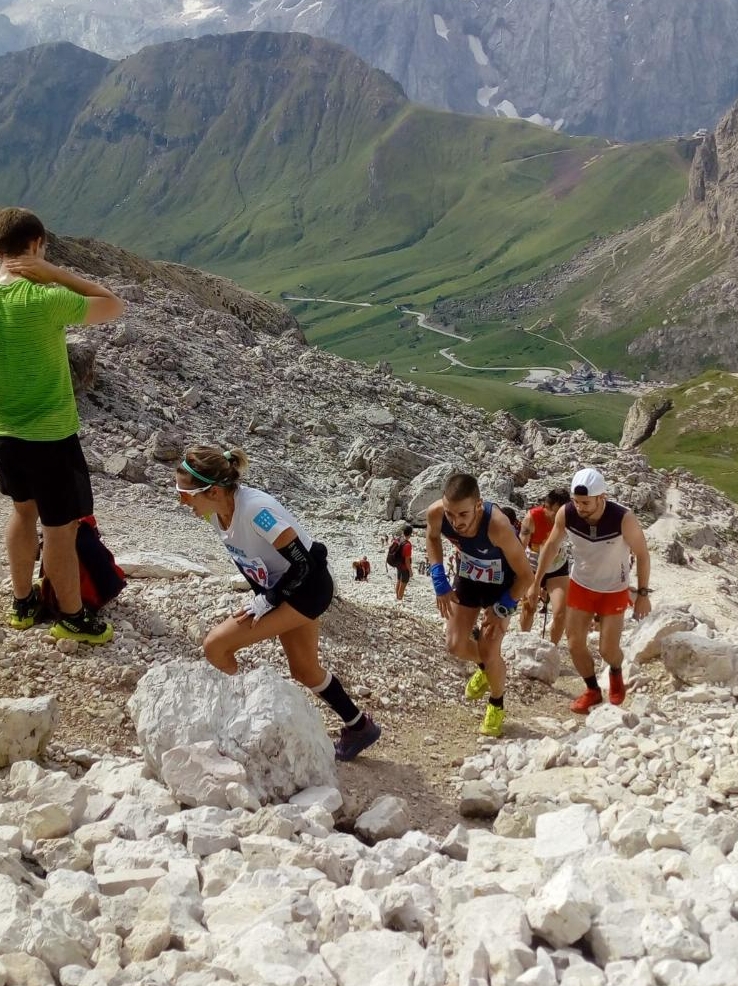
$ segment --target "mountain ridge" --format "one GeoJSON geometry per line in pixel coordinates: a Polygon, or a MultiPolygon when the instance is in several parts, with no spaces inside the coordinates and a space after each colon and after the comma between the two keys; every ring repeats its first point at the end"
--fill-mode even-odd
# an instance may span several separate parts
{"type": "Polygon", "coordinates": [[[346,46],[369,63],[395,77],[414,101],[458,112],[529,118],[562,127],[569,133],[592,133],[626,139],[647,139],[712,126],[738,94],[732,43],[738,31],[738,10],[727,0],[564,0],[543,4],[536,0],[477,0],[473,5],[463,0],[377,0],[365,6],[348,0],[293,0],[260,0],[245,6],[237,0],[209,4],[148,0],[143,11],[138,0],[118,0],[113,10],[101,2],[70,0],[60,10],[52,0],[7,0],[0,4],[0,52],[53,40],[68,40],[111,57],[121,57],[148,45],[190,36],[248,30],[292,32],[300,31],[346,46]]]}

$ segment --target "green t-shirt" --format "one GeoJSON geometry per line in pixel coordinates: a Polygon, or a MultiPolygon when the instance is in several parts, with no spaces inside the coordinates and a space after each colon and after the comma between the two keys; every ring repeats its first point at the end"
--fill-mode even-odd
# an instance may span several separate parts
{"type": "Polygon", "coordinates": [[[66,346],[65,326],[84,322],[90,299],[64,288],[38,284],[25,279],[19,279],[7,285],[0,284],[0,435],[36,441],[60,440],[76,433],[80,425],[73,390],[66,346]]]}

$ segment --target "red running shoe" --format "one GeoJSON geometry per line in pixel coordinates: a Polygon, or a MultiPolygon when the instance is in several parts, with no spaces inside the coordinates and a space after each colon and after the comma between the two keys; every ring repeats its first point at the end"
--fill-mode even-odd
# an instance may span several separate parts
{"type": "Polygon", "coordinates": [[[611,670],[609,676],[609,700],[611,704],[616,705],[622,704],[626,695],[626,688],[622,674],[614,675],[611,670]]]}
{"type": "Polygon", "coordinates": [[[587,688],[578,698],[571,703],[570,707],[571,711],[581,714],[587,714],[590,709],[595,706],[602,703],[603,699],[602,693],[600,689],[593,689],[587,688]]]}

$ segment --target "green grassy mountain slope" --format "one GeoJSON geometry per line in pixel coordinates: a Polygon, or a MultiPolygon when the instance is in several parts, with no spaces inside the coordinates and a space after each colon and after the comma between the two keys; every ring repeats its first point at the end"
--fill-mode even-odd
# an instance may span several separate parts
{"type": "Polygon", "coordinates": [[[6,200],[21,198],[63,232],[101,236],[151,255],[212,267],[260,290],[296,290],[300,283],[345,299],[402,299],[425,305],[442,296],[523,280],[576,252],[594,236],[624,227],[668,207],[684,189],[685,164],[668,144],[615,147],[594,139],[575,140],[520,121],[487,120],[427,110],[408,103],[396,84],[339,47],[302,36],[261,33],[211,37],[151,47],[109,67],[99,80],[78,70],[90,55],[62,44],[13,55],[14,91],[9,81],[2,98],[9,112],[22,113],[30,88],[54,89],[60,79],[80,75],[74,121],[35,109],[34,141],[25,144],[39,155],[32,176],[25,173],[23,140],[1,160],[0,177],[6,200]],[[38,70],[39,50],[58,70],[38,70]]]}
{"type": "Polygon", "coordinates": [[[655,392],[646,399],[655,404],[664,399],[671,400],[673,407],[659,419],[655,433],[639,447],[654,466],[670,468],[683,467],[699,475],[738,502],[738,385],[738,375],[717,371],[709,371],[701,376],[678,386],[655,392]]]}
{"type": "MultiPolygon", "coordinates": [[[[102,237],[151,257],[182,262],[222,273],[253,290],[355,301],[360,307],[291,302],[311,341],[353,359],[391,358],[398,373],[417,374],[429,385],[488,406],[509,406],[524,417],[535,414],[563,425],[584,426],[599,438],[615,438],[628,402],[622,395],[567,400],[507,386],[521,371],[482,373],[446,364],[438,351],[456,340],[408,327],[396,305],[427,312],[440,299],[503,291],[535,279],[620,230],[640,231],[644,218],[667,210],[685,191],[688,165],[673,143],[618,146],[596,138],[573,139],[518,120],[489,120],[429,110],[409,103],[395,82],[342,48],[301,35],[230,34],[155,46],[115,63],[68,45],[50,45],[0,58],[0,98],[5,120],[0,156],[0,182],[4,200],[34,207],[61,233],[102,237]]],[[[621,338],[579,326],[579,314],[588,296],[610,273],[613,261],[605,248],[597,263],[524,324],[506,317],[459,325],[470,341],[456,355],[471,367],[567,366],[573,354],[558,343],[579,333],[583,350],[605,346],[613,364],[622,360],[633,334],[621,338]],[[522,331],[539,322],[539,338],[522,331]]]]}

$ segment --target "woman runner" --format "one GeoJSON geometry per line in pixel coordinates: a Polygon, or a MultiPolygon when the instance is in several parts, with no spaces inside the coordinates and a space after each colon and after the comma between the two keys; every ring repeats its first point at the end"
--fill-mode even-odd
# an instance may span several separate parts
{"type": "Polygon", "coordinates": [[[189,447],[176,473],[176,487],[182,503],[190,507],[195,515],[211,523],[233,560],[255,593],[246,608],[217,625],[206,636],[203,647],[207,660],[224,673],[234,675],[238,670],[235,652],[263,640],[278,637],[288,660],[291,677],[307,687],[331,707],[344,723],[335,746],[337,760],[350,761],[380,738],[381,728],[349,698],[338,678],[322,667],[318,659],[319,617],[329,606],[333,596],[333,582],[327,566],[327,548],[312,539],[291,513],[269,494],[239,483],[249,463],[244,451],[237,449],[225,452],[206,446],[189,447]]]}

